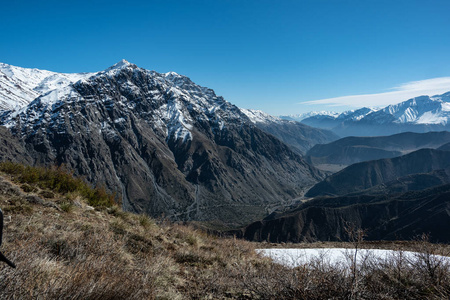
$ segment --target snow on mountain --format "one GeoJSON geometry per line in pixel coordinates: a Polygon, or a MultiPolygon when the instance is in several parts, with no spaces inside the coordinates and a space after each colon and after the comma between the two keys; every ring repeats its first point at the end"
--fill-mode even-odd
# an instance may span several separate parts
{"type": "Polygon", "coordinates": [[[362,119],[369,114],[378,111],[378,109],[372,108],[362,107],[364,108],[359,108],[361,109],[347,111],[339,114],[336,118],[338,120],[348,121],[349,120],[354,121],[358,121],[362,119]]]}
{"type": "Polygon", "coordinates": [[[333,118],[337,118],[340,114],[340,113],[329,111],[312,111],[310,112],[301,114],[291,115],[286,115],[278,116],[282,119],[288,120],[292,120],[300,122],[305,119],[310,117],[319,116],[327,116],[333,118]]]}
{"type": "MultiPolygon", "coordinates": [[[[226,122],[235,120],[251,122],[244,113],[236,107],[215,94],[213,90],[195,84],[188,77],[172,72],[162,74],[140,68],[125,60],[118,63],[101,72],[78,74],[62,74],[32,69],[27,69],[8,66],[4,68],[11,70],[8,76],[12,76],[13,80],[24,80],[23,84],[30,95],[21,100],[21,106],[12,111],[5,113],[0,117],[2,125],[10,128],[14,127],[20,123],[22,128],[36,127],[35,123],[47,123],[58,124],[64,121],[65,115],[59,112],[56,108],[68,103],[75,103],[81,100],[90,103],[91,99],[87,99],[79,92],[86,86],[94,88],[102,102],[112,102],[122,107],[123,114],[138,113],[144,118],[167,139],[180,139],[185,142],[192,139],[193,124],[200,120],[213,122],[218,130],[222,130],[226,122]],[[119,84],[121,88],[138,98],[151,98],[155,108],[152,114],[139,110],[140,103],[128,100],[122,95],[120,100],[115,99],[118,95],[112,90],[110,84],[113,80],[119,84]],[[143,90],[140,84],[144,79],[151,80],[152,90],[143,90]],[[26,82],[26,76],[33,75],[31,83],[26,82]],[[35,99],[31,101],[32,96],[38,95],[35,99]],[[61,86],[53,89],[57,85],[61,86]]],[[[103,131],[109,128],[106,124],[119,122],[119,118],[112,120],[105,120],[99,130],[103,131]]],[[[265,114],[265,118],[274,118],[265,114]]]]}
{"type": "Polygon", "coordinates": [[[0,110],[10,110],[20,108],[25,106],[38,97],[45,94],[50,91],[58,88],[62,88],[81,79],[89,77],[95,73],[73,73],[75,74],[58,73],[44,70],[16,67],[4,63],[0,63],[0,110]]]}
{"type": "Polygon", "coordinates": [[[276,136],[284,142],[304,153],[316,143],[331,141],[337,137],[331,133],[320,130],[314,130],[305,125],[271,116],[261,111],[238,108],[220,97],[216,96],[213,90],[196,84],[187,77],[174,72],[160,73],[139,68],[126,60],[123,60],[103,71],[79,77],[78,81],[72,84],[67,80],[63,86],[39,95],[31,88],[50,76],[64,78],[67,74],[52,73],[48,71],[31,70],[13,67],[20,71],[36,74],[36,78],[28,87],[37,97],[27,105],[30,97],[23,101],[26,106],[19,107],[12,111],[0,115],[1,124],[9,128],[14,128],[20,125],[22,131],[32,128],[38,128],[38,124],[48,123],[59,128],[57,132],[63,132],[58,124],[64,123],[66,116],[58,107],[70,103],[79,103],[87,101],[88,105],[94,105],[93,100],[87,99],[80,91],[89,86],[90,90],[95,90],[102,102],[110,102],[122,106],[122,116],[109,120],[101,120],[96,130],[103,132],[112,132],[110,128],[128,119],[127,115],[138,114],[150,124],[165,139],[186,142],[193,140],[193,128],[198,128],[198,123],[212,123],[215,132],[223,130],[228,124],[243,123],[252,124],[269,133],[276,136]],[[142,107],[142,101],[131,101],[122,94],[118,100],[117,89],[113,84],[119,84],[121,90],[137,99],[152,99],[152,114],[147,113],[142,107]],[[152,86],[143,90],[143,86],[152,86]]]}
{"type": "Polygon", "coordinates": [[[445,94],[433,96],[421,96],[413,98],[395,105],[390,105],[382,109],[376,108],[369,108],[365,107],[355,110],[347,111],[340,113],[325,111],[311,112],[299,115],[279,116],[283,119],[303,121],[307,124],[316,120],[326,119],[336,121],[336,123],[347,122],[353,122],[362,121],[366,122],[370,121],[381,124],[389,122],[394,122],[400,124],[447,124],[450,117],[450,92],[445,94]]]}
{"type": "Polygon", "coordinates": [[[240,109],[254,124],[261,123],[279,123],[283,120],[282,119],[270,115],[259,110],[244,109],[240,109]]]}
{"type": "Polygon", "coordinates": [[[446,125],[450,117],[450,103],[445,101],[450,101],[450,92],[445,94],[431,97],[427,96],[420,96],[395,105],[390,105],[383,109],[383,112],[391,115],[395,118],[395,122],[402,124],[408,123],[423,124],[437,124],[446,125]]]}
{"type": "Polygon", "coordinates": [[[377,109],[364,107],[360,109],[346,111],[341,113],[329,111],[314,111],[302,114],[294,115],[280,116],[280,118],[288,120],[293,120],[301,122],[302,121],[309,118],[322,119],[347,120],[360,120],[368,114],[372,112],[377,111],[377,109]]]}
{"type": "Polygon", "coordinates": [[[338,114],[334,114],[327,112],[311,113],[309,117],[303,118],[301,122],[310,126],[332,130],[339,135],[343,136],[356,135],[388,135],[407,131],[418,132],[423,132],[441,130],[450,130],[446,127],[450,124],[450,91],[444,94],[432,96],[421,96],[413,98],[395,105],[390,105],[380,109],[368,108],[364,107],[360,109],[345,112],[338,114]]]}

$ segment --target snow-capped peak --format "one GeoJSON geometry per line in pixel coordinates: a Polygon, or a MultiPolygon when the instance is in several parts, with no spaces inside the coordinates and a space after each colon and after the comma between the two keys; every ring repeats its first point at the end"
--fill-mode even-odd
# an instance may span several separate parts
{"type": "Polygon", "coordinates": [[[174,77],[179,76],[179,74],[175,72],[171,71],[163,74],[165,75],[163,76],[168,77],[174,77]]]}
{"type": "Polygon", "coordinates": [[[288,120],[292,120],[300,122],[305,119],[310,117],[319,116],[327,116],[333,118],[337,118],[340,114],[340,113],[329,111],[311,111],[311,112],[300,114],[292,115],[288,115],[278,116],[282,119],[288,120]]]}
{"type": "Polygon", "coordinates": [[[396,123],[405,124],[405,123],[426,124],[439,124],[446,125],[450,116],[449,105],[446,101],[448,93],[434,96],[433,97],[425,96],[416,97],[395,105],[390,105],[381,110],[386,114],[388,114],[394,117],[396,123]]]}
{"type": "Polygon", "coordinates": [[[122,69],[130,66],[135,65],[131,63],[124,59],[122,59],[122,60],[105,70],[105,71],[114,70],[122,69]]]}

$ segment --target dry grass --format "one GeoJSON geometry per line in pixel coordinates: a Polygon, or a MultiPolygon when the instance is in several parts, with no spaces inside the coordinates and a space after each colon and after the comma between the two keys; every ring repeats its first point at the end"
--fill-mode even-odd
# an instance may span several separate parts
{"type": "Polygon", "coordinates": [[[0,263],[0,299],[447,299],[450,295],[449,265],[433,260],[432,254],[444,251],[439,246],[417,241],[415,246],[424,256],[413,266],[400,256],[394,257],[389,261],[375,261],[371,263],[357,264],[351,269],[333,266],[318,260],[294,269],[286,268],[256,254],[254,250],[259,245],[232,238],[220,238],[191,227],[155,220],[143,215],[134,215],[123,211],[116,206],[94,208],[88,205],[87,199],[75,192],[65,193],[43,188],[32,183],[21,183],[21,189],[0,175],[0,205],[9,221],[5,223],[3,253],[18,265],[16,270],[0,263]],[[43,191],[54,192],[53,198],[43,199],[35,195],[43,191]]]}

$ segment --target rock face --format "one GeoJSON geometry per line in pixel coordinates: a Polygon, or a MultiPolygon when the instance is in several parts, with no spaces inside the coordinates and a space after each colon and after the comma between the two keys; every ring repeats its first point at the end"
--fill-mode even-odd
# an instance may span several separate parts
{"type": "Polygon", "coordinates": [[[176,220],[190,220],[213,221],[230,226],[247,223],[262,217],[275,208],[286,204],[303,195],[305,190],[323,178],[323,174],[307,163],[296,153],[275,137],[257,128],[241,110],[218,96],[211,90],[194,84],[189,78],[173,73],[161,74],[143,69],[123,61],[106,70],[40,96],[22,109],[5,113],[1,117],[2,123],[24,142],[37,164],[66,164],[94,184],[104,183],[109,189],[118,193],[125,209],[136,212],[145,212],[153,216],[164,216],[176,220]]]}
{"type": "Polygon", "coordinates": [[[261,221],[256,222],[234,233],[249,240],[256,241],[284,242],[327,241],[348,241],[348,235],[346,229],[350,225],[366,230],[366,240],[408,240],[416,238],[425,233],[430,235],[431,241],[449,243],[450,239],[447,231],[450,224],[450,184],[418,192],[410,192],[395,196],[378,195],[348,196],[312,200],[298,207],[280,215],[272,215],[261,221]]]}
{"type": "MultiPolygon", "coordinates": [[[[351,193],[360,192],[370,188],[390,182],[409,175],[420,174],[426,174],[438,170],[442,170],[448,173],[450,169],[450,152],[431,149],[422,149],[403,156],[387,159],[376,160],[354,164],[330,176],[321,182],[317,184],[307,192],[306,196],[311,197],[322,195],[343,195],[351,193]]],[[[431,173],[430,176],[435,176],[431,173]]]]}
{"type": "Polygon", "coordinates": [[[16,137],[12,135],[10,131],[6,128],[0,125],[0,161],[8,161],[22,163],[27,164],[31,164],[33,161],[33,159],[26,150],[24,144],[16,137]]]}
{"type": "Polygon", "coordinates": [[[348,165],[360,162],[385,158],[390,158],[398,156],[423,148],[432,148],[436,149],[446,143],[450,142],[450,132],[445,131],[441,132],[415,133],[408,132],[389,136],[371,137],[348,137],[326,144],[320,144],[316,145],[307,152],[308,160],[314,164],[337,164],[348,165]]]}

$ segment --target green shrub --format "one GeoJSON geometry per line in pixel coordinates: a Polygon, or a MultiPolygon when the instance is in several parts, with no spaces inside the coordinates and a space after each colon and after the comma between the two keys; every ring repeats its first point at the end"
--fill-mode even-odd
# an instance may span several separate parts
{"type": "Polygon", "coordinates": [[[101,186],[96,188],[92,187],[80,178],[74,177],[72,172],[63,166],[47,168],[48,167],[39,167],[25,166],[20,164],[9,162],[0,162],[0,171],[11,175],[14,181],[17,181],[25,185],[36,185],[42,189],[48,189],[64,195],[69,194],[78,193],[87,200],[88,204],[95,207],[112,207],[115,203],[115,195],[107,192],[105,187],[101,186]]]}
{"type": "Polygon", "coordinates": [[[69,202],[65,202],[60,205],[61,210],[63,210],[63,211],[68,213],[72,211],[74,207],[73,203],[69,202]]]}

